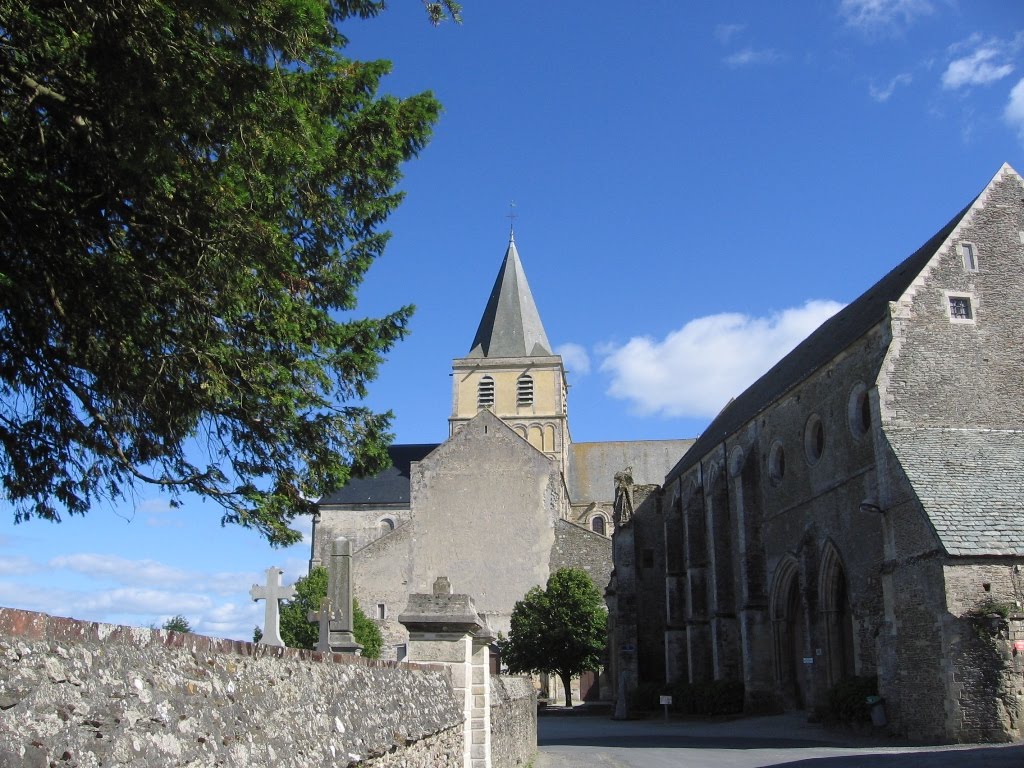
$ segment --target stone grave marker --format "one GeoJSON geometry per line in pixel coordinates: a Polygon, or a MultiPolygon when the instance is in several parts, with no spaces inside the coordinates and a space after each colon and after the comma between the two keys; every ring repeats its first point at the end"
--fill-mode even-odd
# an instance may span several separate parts
{"type": "Polygon", "coordinates": [[[263,634],[260,644],[282,647],[285,645],[280,635],[280,618],[278,600],[287,599],[295,595],[294,585],[282,586],[279,580],[284,571],[272,565],[266,572],[266,582],[264,586],[254,584],[250,590],[250,595],[254,601],[266,600],[263,634]]]}
{"type": "Polygon", "coordinates": [[[332,652],[357,653],[363,649],[356,641],[353,634],[353,610],[351,542],[344,537],[339,537],[332,542],[330,566],[328,570],[328,598],[331,609],[329,621],[329,645],[332,652]]]}
{"type": "Polygon", "coordinates": [[[312,623],[317,623],[319,627],[318,640],[315,650],[322,652],[331,652],[329,637],[330,633],[331,605],[329,598],[324,598],[321,603],[320,609],[316,611],[309,611],[307,614],[307,620],[312,623]]]}

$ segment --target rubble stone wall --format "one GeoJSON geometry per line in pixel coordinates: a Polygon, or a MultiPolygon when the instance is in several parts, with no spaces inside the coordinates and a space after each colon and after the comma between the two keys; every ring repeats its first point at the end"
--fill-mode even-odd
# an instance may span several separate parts
{"type": "Polygon", "coordinates": [[[0,607],[0,766],[159,766],[174,765],[273,766],[277,768],[361,765],[419,767],[462,766],[462,704],[455,698],[449,673],[441,668],[374,661],[352,656],[271,647],[189,634],[79,621],[0,607]]]}
{"type": "Polygon", "coordinates": [[[528,765],[536,752],[537,736],[537,698],[532,679],[528,677],[491,676],[491,746],[492,768],[511,768],[528,765]]]}

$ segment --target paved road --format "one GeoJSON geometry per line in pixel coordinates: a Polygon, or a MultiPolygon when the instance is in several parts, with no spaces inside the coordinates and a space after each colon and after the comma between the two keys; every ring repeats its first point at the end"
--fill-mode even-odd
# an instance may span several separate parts
{"type": "Polygon", "coordinates": [[[710,722],[648,720],[644,721],[611,721],[607,716],[545,713],[538,720],[539,753],[535,768],[752,768],[783,765],[798,768],[1024,768],[1024,743],[1009,745],[935,746],[905,746],[889,741],[849,735],[806,723],[802,715],[785,715],[710,722]]]}

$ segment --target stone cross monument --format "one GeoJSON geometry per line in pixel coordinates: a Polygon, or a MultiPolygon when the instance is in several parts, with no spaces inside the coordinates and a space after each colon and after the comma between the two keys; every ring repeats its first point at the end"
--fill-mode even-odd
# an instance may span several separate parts
{"type": "Polygon", "coordinates": [[[351,542],[344,537],[339,537],[333,541],[328,572],[328,598],[330,609],[329,632],[328,642],[331,651],[345,653],[357,653],[363,649],[355,640],[353,633],[352,557],[351,552],[351,542]]]}
{"type": "Polygon", "coordinates": [[[322,652],[330,652],[331,650],[329,639],[331,612],[329,599],[324,598],[318,611],[309,611],[307,614],[307,620],[312,623],[317,623],[319,627],[318,640],[315,650],[322,652]]]}
{"type": "Polygon", "coordinates": [[[295,589],[293,585],[284,586],[280,585],[280,577],[284,572],[274,565],[266,570],[266,586],[253,585],[250,591],[250,595],[255,602],[261,599],[266,599],[263,635],[260,641],[261,644],[281,647],[285,645],[280,635],[280,620],[278,600],[290,598],[295,595],[295,589]]]}

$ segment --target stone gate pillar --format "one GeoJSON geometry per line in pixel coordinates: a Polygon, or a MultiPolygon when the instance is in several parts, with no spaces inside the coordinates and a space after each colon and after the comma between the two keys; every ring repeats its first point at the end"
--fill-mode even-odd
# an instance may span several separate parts
{"type": "Polygon", "coordinates": [[[463,702],[463,768],[490,768],[490,690],[489,645],[495,639],[485,620],[479,616],[469,595],[453,593],[447,577],[439,577],[435,582],[432,594],[411,594],[406,609],[397,619],[406,627],[409,634],[407,662],[445,665],[450,669],[455,690],[463,702]]]}

